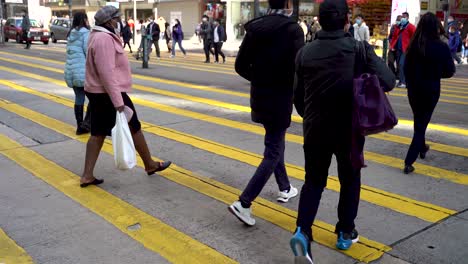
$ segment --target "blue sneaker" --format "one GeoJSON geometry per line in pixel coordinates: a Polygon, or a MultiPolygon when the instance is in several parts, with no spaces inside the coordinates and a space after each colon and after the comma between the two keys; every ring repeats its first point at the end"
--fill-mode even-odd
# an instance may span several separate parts
{"type": "Polygon", "coordinates": [[[310,241],[308,237],[302,232],[300,227],[297,227],[297,229],[293,237],[291,238],[290,243],[291,248],[295,256],[295,264],[313,264],[313,261],[310,246],[310,241]]]}
{"type": "Polygon", "coordinates": [[[359,241],[359,236],[357,231],[355,230],[354,229],[351,233],[347,233],[341,232],[338,233],[338,237],[336,245],[337,248],[341,250],[348,250],[351,246],[359,241]]]}

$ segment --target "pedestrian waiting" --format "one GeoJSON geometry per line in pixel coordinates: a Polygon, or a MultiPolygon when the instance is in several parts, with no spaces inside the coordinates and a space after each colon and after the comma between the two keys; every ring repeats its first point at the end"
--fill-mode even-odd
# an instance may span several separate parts
{"type": "Polygon", "coordinates": [[[408,99],[414,116],[414,130],[413,139],[407,154],[405,161],[404,173],[409,174],[415,170],[413,164],[419,156],[423,160],[430,148],[425,142],[425,133],[440,96],[441,86],[441,78],[449,78],[453,76],[455,72],[455,67],[453,59],[453,54],[447,45],[441,39],[439,30],[442,25],[436,16],[432,13],[427,13],[421,17],[413,39],[408,49],[405,71],[407,78],[408,99]]]}
{"type": "Polygon", "coordinates": [[[119,36],[115,32],[120,16],[118,9],[112,6],[105,6],[98,11],[94,17],[96,24],[89,36],[88,54],[86,62],[86,73],[85,90],[91,106],[91,136],[88,141],[86,151],[85,167],[80,182],[81,187],[103,184],[103,180],[95,178],[94,169],[106,136],[110,136],[116,120],[116,112],[124,112],[129,115],[128,122],[135,147],[143,161],[147,174],[152,175],[167,168],[171,165],[171,161],[161,162],[156,162],[152,158],[144,136],[141,130],[141,124],[138,118],[137,113],[131,100],[127,93],[131,91],[132,85],[131,71],[128,59],[123,50],[119,36]]]}
{"type": "Polygon", "coordinates": [[[376,55],[374,49],[365,41],[361,43],[357,41],[344,31],[349,21],[348,13],[349,9],[346,0],[325,0],[319,7],[319,18],[323,29],[318,32],[316,40],[304,47],[297,56],[296,65],[296,79],[294,87],[294,103],[297,111],[303,118],[305,166],[306,174],[300,197],[296,231],[290,242],[294,254],[301,263],[313,263],[311,244],[313,240],[312,226],[317,214],[322,194],[326,186],[332,157],[336,156],[338,167],[338,175],[341,187],[338,208],[338,222],[335,229],[337,235],[336,248],[343,250],[347,250],[360,239],[355,226],[355,220],[357,216],[360,198],[361,182],[361,165],[356,167],[351,158],[355,148],[362,154],[365,140],[362,135],[354,135],[353,130],[353,79],[362,74],[359,70],[363,69],[377,76],[384,90],[390,91],[395,86],[395,77],[383,60],[376,55]],[[357,52],[359,46],[363,46],[362,55],[357,52]],[[365,60],[359,59],[365,56],[365,60]]]}
{"type": "Polygon", "coordinates": [[[229,207],[230,212],[247,225],[251,226],[255,225],[255,220],[252,216],[251,206],[253,201],[257,198],[271,176],[274,172],[279,189],[277,201],[284,203],[297,196],[298,190],[290,184],[285,167],[285,137],[287,129],[290,125],[293,106],[294,61],[297,53],[304,45],[304,33],[298,24],[291,19],[286,9],[288,0],[269,0],[270,8],[267,15],[253,20],[245,25],[246,35],[240,47],[235,64],[236,72],[251,83],[251,115],[254,122],[262,124],[265,129],[265,148],[263,160],[237,201],[229,207]]]}

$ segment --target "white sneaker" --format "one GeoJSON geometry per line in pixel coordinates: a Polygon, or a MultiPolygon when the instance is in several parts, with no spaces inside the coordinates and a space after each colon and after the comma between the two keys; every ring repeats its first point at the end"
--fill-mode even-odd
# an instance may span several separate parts
{"type": "Polygon", "coordinates": [[[249,226],[254,226],[255,224],[255,219],[251,217],[251,208],[243,208],[239,200],[236,202],[235,202],[230,206],[228,208],[231,213],[237,217],[240,221],[249,226]]]}
{"type": "Polygon", "coordinates": [[[278,194],[278,196],[277,201],[279,202],[286,203],[290,200],[289,199],[296,197],[298,194],[298,190],[291,185],[290,188],[289,192],[284,191],[280,191],[278,194]]]}

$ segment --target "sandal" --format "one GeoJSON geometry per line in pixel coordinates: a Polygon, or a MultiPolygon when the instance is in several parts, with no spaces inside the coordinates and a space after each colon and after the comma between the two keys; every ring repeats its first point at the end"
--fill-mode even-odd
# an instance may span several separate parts
{"type": "Polygon", "coordinates": [[[82,183],[81,182],[80,187],[83,188],[93,185],[99,185],[103,183],[105,181],[101,179],[95,179],[91,182],[87,183],[82,183]]]}
{"type": "Polygon", "coordinates": [[[164,162],[159,162],[159,167],[154,170],[150,171],[146,171],[148,176],[154,175],[157,172],[163,171],[167,169],[172,163],[171,161],[166,161],[164,162]]]}

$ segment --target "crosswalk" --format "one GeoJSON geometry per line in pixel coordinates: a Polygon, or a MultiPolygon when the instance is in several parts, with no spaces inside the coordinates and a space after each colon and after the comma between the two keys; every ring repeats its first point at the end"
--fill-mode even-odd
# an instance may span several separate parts
{"type": "MultiPolygon", "coordinates": [[[[135,73],[132,99],[139,111],[143,131],[151,138],[150,142],[171,142],[173,148],[189,149],[194,154],[174,160],[175,165],[159,176],[179,186],[225,206],[236,200],[249,176],[244,168],[254,168],[260,163],[263,128],[248,121],[248,91],[243,88],[236,90],[171,80],[135,73]],[[215,169],[203,169],[204,164],[192,165],[202,160],[211,168],[218,163],[229,167],[215,169]],[[214,175],[224,170],[234,173],[238,170],[241,175],[214,175]],[[184,127],[182,122],[201,122],[193,128],[184,127]]],[[[416,231],[437,223],[465,209],[467,196],[468,168],[466,164],[468,153],[468,126],[457,126],[450,123],[434,123],[429,127],[430,133],[438,133],[436,139],[428,142],[440,160],[453,158],[456,163],[438,164],[429,160],[416,163],[416,174],[410,178],[401,175],[402,159],[388,149],[397,149],[397,154],[406,151],[411,141],[408,131],[412,125],[412,120],[403,118],[395,131],[373,136],[369,140],[378,147],[371,146],[365,153],[369,167],[368,172],[369,182],[363,184],[361,197],[363,213],[375,214],[368,218],[408,221],[399,223],[373,223],[371,228],[395,230],[407,224],[409,230],[397,235],[381,235],[386,231],[363,230],[361,241],[349,251],[335,252],[334,226],[327,217],[316,221],[313,228],[314,236],[317,243],[339,255],[343,254],[351,259],[368,263],[381,257],[392,249],[392,244],[416,231]],[[408,190],[396,188],[391,185],[398,186],[408,186],[408,190]],[[438,196],[454,195],[447,200],[438,196]],[[454,146],[453,141],[461,142],[454,146]]],[[[232,250],[189,229],[180,230],[158,216],[132,204],[128,199],[101,188],[78,189],[78,173],[63,167],[59,162],[27,147],[0,133],[0,154],[94,213],[149,250],[173,263],[230,263],[247,262],[241,254],[233,254],[232,250]]],[[[87,136],[75,136],[72,116],[64,118],[62,113],[72,113],[73,103],[70,92],[63,80],[63,62],[49,57],[13,53],[11,48],[10,52],[0,51],[0,110],[37,125],[46,131],[51,131],[82,145],[87,142],[87,136]],[[35,105],[24,103],[23,97],[50,105],[55,111],[43,110],[35,105]]],[[[292,205],[279,205],[266,193],[253,204],[253,214],[269,225],[276,226],[285,237],[295,229],[296,207],[292,205]]],[[[304,179],[304,172],[300,149],[303,139],[299,130],[302,120],[297,116],[293,116],[294,124],[287,135],[288,153],[293,153],[287,163],[288,175],[299,185],[304,179]]],[[[466,113],[468,85],[462,78],[444,81],[441,103],[461,108],[466,113]]],[[[158,65],[178,67],[210,73],[233,73],[232,64],[205,66],[190,58],[186,60],[151,62],[158,65]]],[[[324,196],[335,198],[340,189],[338,178],[331,173],[324,196]]],[[[250,262],[275,263],[278,256],[263,256],[264,261],[255,260],[250,262]]],[[[108,155],[113,155],[111,143],[107,139],[102,150],[108,155]]],[[[327,215],[334,215],[334,205],[326,205],[327,215]]],[[[0,245],[6,244],[5,236],[0,231],[0,245]]],[[[218,212],[221,218],[230,218],[226,211],[218,212]]],[[[397,89],[393,96],[402,97],[404,91],[397,89]]],[[[8,125],[10,120],[2,118],[1,122],[8,125]]],[[[18,254],[26,254],[19,247],[18,254]]],[[[137,166],[144,168],[140,159],[137,166]]],[[[267,190],[275,189],[271,185],[267,190]]]]}

